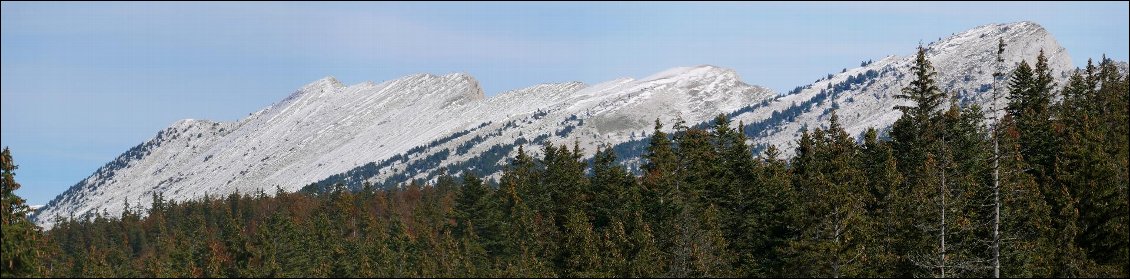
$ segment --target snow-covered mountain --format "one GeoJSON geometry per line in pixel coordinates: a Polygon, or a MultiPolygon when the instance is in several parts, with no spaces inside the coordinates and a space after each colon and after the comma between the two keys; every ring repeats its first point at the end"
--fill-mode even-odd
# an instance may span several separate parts
{"type": "MultiPolygon", "coordinates": [[[[746,131],[754,143],[762,148],[770,144],[775,145],[786,155],[792,155],[802,127],[825,127],[834,108],[848,134],[859,136],[868,128],[888,129],[902,114],[892,107],[910,102],[893,98],[913,80],[910,68],[914,63],[915,53],[910,49],[905,56],[888,56],[859,67],[847,69],[840,73],[829,75],[764,105],[735,114],[732,120],[753,123],[746,131]]],[[[1070,56],[1043,27],[1031,22],[1019,22],[1008,24],[990,24],[952,35],[925,46],[927,55],[938,74],[935,78],[941,90],[954,97],[964,106],[978,104],[988,116],[993,116],[991,109],[1001,110],[1007,102],[1007,81],[1003,77],[998,84],[1000,91],[998,101],[993,102],[994,71],[998,40],[1002,37],[1006,45],[1003,55],[1005,72],[1010,72],[1022,60],[1034,66],[1039,52],[1043,50],[1058,84],[1062,85],[1074,67],[1070,56]]]]}
{"type": "Polygon", "coordinates": [[[734,71],[706,65],[671,69],[639,80],[619,79],[589,86],[578,82],[536,85],[486,98],[476,79],[464,74],[432,75],[420,74],[380,83],[368,82],[346,86],[330,76],[309,84],[277,103],[232,124],[198,120],[181,120],[157,134],[154,138],[127,151],[51,201],[37,213],[37,222],[49,227],[54,216],[71,217],[93,212],[121,213],[126,203],[148,205],[156,192],[173,201],[262,190],[273,194],[276,188],[289,191],[374,162],[397,162],[380,171],[387,177],[415,162],[427,158],[429,170],[492,152],[494,145],[526,141],[578,141],[587,148],[626,141],[634,134],[649,131],[657,118],[669,123],[678,116],[694,122],[774,97],[774,91],[742,83],[734,71]]]}
{"type": "MultiPolygon", "coordinates": [[[[51,201],[36,216],[38,224],[50,227],[52,216],[75,216],[95,212],[120,213],[125,202],[147,205],[155,192],[170,200],[183,200],[241,192],[315,189],[339,182],[355,188],[365,182],[387,187],[415,179],[433,179],[446,169],[497,177],[499,166],[523,144],[534,154],[543,143],[578,145],[590,154],[598,145],[613,145],[630,166],[636,162],[657,117],[669,129],[678,117],[690,124],[706,123],[719,113],[729,114],[735,123],[742,120],[752,143],[762,147],[773,143],[789,154],[801,128],[823,125],[834,106],[848,132],[856,135],[868,127],[889,127],[900,114],[891,108],[900,102],[893,98],[908,82],[913,55],[886,57],[869,64],[826,77],[783,96],[743,82],[734,71],[713,66],[679,67],[639,79],[623,78],[592,85],[575,82],[536,85],[486,98],[476,80],[466,74],[414,75],[380,83],[368,82],[347,86],[330,77],[310,83],[283,100],[232,124],[198,120],[179,120],[152,139],[134,147],[51,201]]],[[[1045,49],[1051,66],[1058,72],[1072,68],[1069,56],[1047,31],[1032,22],[981,26],[929,44],[929,57],[938,71],[942,89],[956,93],[963,102],[987,105],[992,85],[992,63],[998,38],[1004,38],[1008,45],[1004,59],[1009,67],[1023,59],[1032,63],[1039,49],[1045,49]]]]}

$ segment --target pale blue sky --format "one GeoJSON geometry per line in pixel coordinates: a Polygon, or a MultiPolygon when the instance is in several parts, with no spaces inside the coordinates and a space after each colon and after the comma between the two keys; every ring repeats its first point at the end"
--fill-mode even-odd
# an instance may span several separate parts
{"type": "Polygon", "coordinates": [[[580,81],[591,84],[621,77],[643,77],[672,67],[708,64],[735,69],[747,83],[765,86],[781,92],[867,60],[892,54],[909,55],[916,45],[984,24],[1030,20],[1045,26],[1070,53],[1077,65],[1104,54],[1119,60],[1127,60],[1128,7],[1126,2],[1082,3],[523,3],[2,3],[1,145],[11,147],[18,165],[16,180],[25,185],[18,193],[32,204],[43,204],[129,148],[148,139],[178,119],[188,118],[233,121],[276,102],[306,83],[331,74],[349,85],[369,80],[378,82],[420,72],[439,74],[465,72],[477,78],[489,95],[546,82],[580,81]]]}

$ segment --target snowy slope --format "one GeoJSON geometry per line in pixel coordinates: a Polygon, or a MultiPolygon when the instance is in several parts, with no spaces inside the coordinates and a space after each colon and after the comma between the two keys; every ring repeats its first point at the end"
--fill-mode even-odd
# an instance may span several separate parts
{"type": "MultiPolygon", "coordinates": [[[[539,85],[503,93],[487,99],[474,78],[463,74],[436,75],[419,74],[377,84],[370,82],[347,86],[330,77],[310,83],[281,101],[234,123],[220,123],[197,120],[182,120],[112,161],[47,204],[36,216],[40,225],[51,226],[53,216],[69,217],[104,211],[114,216],[121,212],[125,203],[148,205],[154,192],[172,200],[185,200],[236,192],[249,193],[261,190],[272,194],[277,187],[287,191],[296,191],[304,186],[373,162],[383,161],[400,154],[415,154],[414,161],[444,150],[450,154],[438,167],[462,162],[499,144],[510,144],[522,137],[565,142],[579,141],[588,148],[604,143],[614,144],[628,139],[632,134],[650,130],[653,119],[662,118],[666,123],[679,116],[691,121],[702,121],[714,115],[767,99],[776,94],[767,89],[742,83],[734,71],[711,66],[673,68],[641,80],[619,79],[590,86],[577,82],[539,85]],[[561,132],[563,121],[586,122],[570,132],[561,132]],[[433,148],[418,149],[431,144],[433,148]]],[[[394,164],[387,171],[390,175],[398,170],[394,164]]]]}
{"type": "MultiPolygon", "coordinates": [[[[639,80],[619,79],[586,87],[561,95],[550,95],[558,98],[555,104],[541,107],[531,113],[509,115],[500,121],[487,123],[466,132],[450,136],[438,142],[412,149],[400,157],[359,167],[319,182],[325,186],[341,182],[355,189],[365,182],[387,187],[416,179],[431,180],[438,176],[443,168],[450,169],[457,173],[468,170],[493,178],[499,177],[499,166],[505,164],[505,159],[513,155],[519,145],[528,145],[530,154],[538,155],[540,146],[546,143],[561,145],[578,145],[589,156],[599,146],[611,146],[642,137],[653,129],[654,121],[659,119],[670,126],[678,117],[692,123],[710,120],[717,114],[735,110],[748,104],[769,100],[775,94],[764,88],[744,84],[734,71],[707,65],[673,68],[639,80]]],[[[498,96],[488,101],[488,111],[504,111],[513,99],[522,99],[528,89],[523,89],[498,96]]]]}
{"type": "MultiPolygon", "coordinates": [[[[780,147],[784,156],[791,156],[801,129],[825,125],[832,109],[836,108],[846,129],[853,135],[859,135],[869,127],[886,129],[902,114],[892,108],[905,101],[892,98],[909,83],[913,55],[888,57],[820,80],[788,95],[771,98],[748,99],[741,103],[728,103],[736,100],[718,91],[758,90],[742,85],[734,72],[713,67],[674,68],[636,81],[628,79],[614,80],[579,90],[563,101],[565,105],[544,107],[545,114],[510,119],[521,124],[493,123],[447,138],[442,142],[414,149],[400,157],[365,165],[320,181],[312,190],[318,190],[339,182],[356,190],[366,181],[384,188],[418,179],[430,180],[440,175],[445,167],[455,172],[468,170],[494,178],[498,178],[500,167],[519,145],[539,146],[547,142],[571,145],[575,139],[589,156],[599,144],[612,144],[630,168],[638,167],[638,153],[646,147],[646,139],[654,119],[659,118],[670,128],[676,116],[682,116],[689,125],[705,125],[720,111],[732,116],[734,124],[746,123],[745,131],[758,150],[772,144],[780,147]],[[682,102],[669,97],[688,98],[682,102]],[[719,108],[738,108],[727,111],[719,108]]],[[[928,56],[939,73],[937,79],[941,88],[952,94],[964,105],[979,104],[987,111],[990,107],[993,68],[983,61],[994,61],[998,38],[1003,38],[1007,44],[1004,67],[1011,68],[1022,59],[1033,61],[1040,49],[1045,49],[1051,67],[1061,73],[1072,66],[1067,54],[1043,28],[1030,22],[981,26],[928,45],[928,56]]],[[[1001,108],[1006,99],[1002,96],[995,108],[1001,108]]],[[[536,156],[539,150],[527,150],[536,156]]]]}
{"type": "MultiPolygon", "coordinates": [[[[905,56],[888,56],[861,67],[853,68],[805,86],[803,90],[781,97],[765,106],[737,115],[733,120],[751,123],[768,120],[774,112],[784,111],[791,106],[808,102],[813,105],[790,121],[769,121],[777,124],[761,129],[752,129],[754,144],[778,146],[786,156],[793,152],[802,127],[823,127],[827,122],[833,107],[849,134],[859,136],[868,128],[888,129],[902,114],[892,108],[908,101],[893,98],[913,79],[910,69],[914,60],[914,51],[905,56]]],[[[1003,56],[1008,72],[1023,59],[1033,66],[1040,49],[1044,50],[1057,82],[1062,85],[1068,74],[1074,67],[1069,55],[1043,27],[1031,22],[983,25],[927,45],[927,56],[938,73],[936,79],[940,89],[957,98],[961,105],[979,104],[987,116],[992,116],[990,108],[1002,109],[1006,103],[1007,80],[1000,81],[1001,94],[997,103],[993,102],[993,63],[997,49],[998,38],[1003,38],[1007,46],[1003,56]]]]}

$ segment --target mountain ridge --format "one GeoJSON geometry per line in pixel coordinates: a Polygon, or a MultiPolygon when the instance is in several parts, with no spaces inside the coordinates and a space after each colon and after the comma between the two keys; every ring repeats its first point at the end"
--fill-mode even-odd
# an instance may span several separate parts
{"type": "MultiPolygon", "coordinates": [[[[181,120],[115,159],[47,204],[35,214],[38,224],[50,226],[49,216],[76,216],[101,210],[113,214],[122,211],[123,200],[144,204],[154,192],[176,200],[262,190],[272,194],[275,187],[290,191],[342,182],[355,189],[365,182],[390,186],[417,179],[430,180],[447,168],[455,172],[470,170],[491,178],[518,146],[528,144],[577,144],[589,152],[599,146],[614,146],[627,164],[638,167],[638,152],[657,118],[669,129],[677,118],[699,126],[719,114],[729,114],[735,123],[746,123],[744,129],[757,150],[775,144],[789,155],[793,138],[801,129],[824,122],[831,110],[837,110],[848,132],[857,134],[866,127],[887,127],[899,114],[891,108],[899,102],[890,97],[903,85],[908,56],[891,56],[829,76],[784,95],[742,81],[735,70],[709,65],[670,68],[640,79],[622,78],[589,85],[580,82],[542,83],[486,97],[477,80],[465,73],[416,74],[377,83],[369,81],[346,86],[331,75],[310,83],[281,100],[238,121],[181,120]]],[[[1071,67],[1070,57],[1041,26],[1030,22],[982,25],[927,45],[944,90],[951,91],[964,103],[986,104],[984,86],[989,73],[981,63],[986,55],[995,53],[996,36],[1006,37],[1008,63],[1035,58],[1034,49],[1047,47],[1054,69],[1061,72],[1071,67]]]]}
{"type": "MultiPolygon", "coordinates": [[[[53,200],[37,213],[39,224],[50,225],[49,216],[76,216],[101,210],[112,214],[122,211],[123,199],[135,204],[144,204],[156,192],[174,200],[197,198],[206,195],[220,195],[236,191],[249,192],[280,187],[290,191],[299,190],[301,186],[364,164],[381,160],[408,149],[468,128],[526,120],[528,125],[540,120],[535,114],[553,112],[555,117],[580,114],[593,115],[620,113],[640,105],[671,106],[678,103],[726,102],[729,106],[707,108],[713,112],[721,112],[754,98],[764,98],[773,94],[762,88],[694,102],[684,89],[721,84],[727,85],[744,84],[713,75],[699,73],[705,70],[717,72],[734,71],[711,67],[690,67],[673,71],[676,75],[654,80],[617,79],[604,84],[607,88],[589,86],[580,82],[546,83],[508,91],[488,98],[475,78],[462,72],[441,75],[416,74],[378,83],[369,82],[347,85],[330,76],[308,83],[285,98],[240,120],[226,122],[186,119],[175,122],[156,136],[109,163],[53,200]]],[[[531,133],[553,133],[549,118],[527,129],[531,133]]],[[[624,130],[623,123],[605,123],[604,132],[624,130]]],[[[699,114],[683,110],[676,114],[699,114]]]]}

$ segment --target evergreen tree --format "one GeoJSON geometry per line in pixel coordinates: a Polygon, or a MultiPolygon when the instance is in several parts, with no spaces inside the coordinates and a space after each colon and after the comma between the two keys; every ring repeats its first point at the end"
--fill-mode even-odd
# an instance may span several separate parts
{"type": "Polygon", "coordinates": [[[569,277],[607,277],[611,275],[604,269],[603,261],[600,256],[600,239],[593,230],[591,224],[583,212],[576,210],[571,210],[567,216],[561,249],[561,260],[562,274],[569,277]]]}
{"type": "MultiPolygon", "coordinates": [[[[720,160],[715,169],[715,182],[711,184],[714,188],[708,190],[707,200],[719,208],[725,238],[730,240],[728,249],[736,255],[733,268],[737,274],[745,274],[745,269],[752,269],[755,261],[751,244],[755,241],[752,231],[753,225],[748,217],[754,209],[753,199],[754,167],[750,149],[746,142],[745,134],[729,126],[730,121],[723,113],[714,118],[714,128],[711,135],[715,146],[715,152],[720,160]]],[[[743,126],[740,122],[738,127],[743,126]]]]}
{"type": "Polygon", "coordinates": [[[16,166],[14,162],[9,148],[5,147],[0,156],[0,208],[0,215],[2,227],[2,256],[0,256],[0,269],[3,277],[27,277],[34,276],[39,262],[36,244],[39,233],[38,228],[27,218],[27,214],[30,210],[25,204],[25,200],[14,193],[22,186],[14,180],[16,166]]]}
{"type": "Polygon", "coordinates": [[[732,276],[732,269],[733,255],[727,250],[728,245],[722,225],[719,211],[716,206],[708,205],[701,215],[701,220],[695,236],[691,240],[692,262],[691,260],[690,276],[697,277],[727,277],[732,276]]]}
{"type": "MultiPolygon", "coordinates": [[[[672,228],[676,219],[682,209],[682,197],[676,188],[681,178],[677,176],[679,163],[673,148],[673,144],[666,133],[662,131],[662,125],[657,118],[647,151],[643,157],[643,176],[640,181],[644,189],[643,198],[644,216],[651,228],[672,228]]],[[[661,247],[672,247],[674,239],[674,230],[663,229],[654,231],[657,244],[661,247]]],[[[660,264],[662,266],[666,266],[665,262],[660,264]]]]}
{"type": "Polygon", "coordinates": [[[456,237],[471,237],[466,233],[473,232],[489,255],[496,255],[502,251],[502,236],[499,222],[502,216],[499,205],[492,190],[486,185],[474,173],[463,173],[464,184],[455,201],[455,209],[454,213],[457,221],[456,237]]]}
{"type": "Polygon", "coordinates": [[[1126,119],[1127,93],[1126,76],[1122,74],[1106,59],[1097,69],[1089,66],[1085,78],[1072,78],[1064,92],[1063,117],[1059,119],[1062,143],[1056,156],[1054,174],[1057,184],[1042,184],[1045,195],[1054,215],[1053,228],[1060,233],[1055,239],[1057,246],[1070,248],[1057,250],[1057,266],[1071,267],[1056,270],[1059,276],[1123,276],[1128,273],[1125,257],[1127,248],[1127,199],[1126,158],[1127,142],[1125,133],[1126,123],[1117,123],[1126,119]]]}
{"type": "Polygon", "coordinates": [[[1102,104],[1100,114],[1102,124],[1098,125],[1102,134],[1100,147],[1105,156],[1100,156],[1101,162],[1096,167],[1102,169],[1101,173],[1105,173],[1105,177],[1096,177],[1095,181],[1109,181],[1113,183],[1089,184],[1095,187],[1083,194],[1080,211],[1086,223],[1082,245],[1093,258],[1105,268],[1103,276],[1110,275],[1118,277],[1130,276],[1130,230],[1130,226],[1128,186],[1130,186],[1130,167],[1127,162],[1130,158],[1130,121],[1128,117],[1130,113],[1130,92],[1130,85],[1126,73],[1120,70],[1113,61],[1104,57],[1100,72],[1100,87],[1097,93],[1098,103],[1102,104]]]}
{"type": "Polygon", "coordinates": [[[972,105],[964,108],[958,107],[956,99],[953,99],[949,110],[943,115],[944,133],[944,150],[948,166],[945,170],[947,205],[951,222],[947,224],[947,258],[949,267],[947,273],[953,276],[991,276],[983,266],[985,262],[990,262],[992,256],[984,252],[988,250],[992,232],[990,225],[992,217],[991,205],[993,201],[991,191],[991,162],[987,159],[993,156],[989,142],[989,134],[983,124],[984,115],[978,105],[972,105]]]}
{"type": "Polygon", "coordinates": [[[549,193],[549,205],[552,209],[554,219],[559,220],[558,228],[562,230],[569,211],[574,210],[582,211],[589,206],[591,199],[591,190],[587,184],[588,180],[584,175],[584,171],[587,164],[581,160],[582,156],[581,151],[576,147],[571,151],[566,145],[556,149],[550,144],[546,144],[545,153],[543,160],[546,166],[544,177],[545,190],[549,193]]]}
{"type": "Polygon", "coordinates": [[[798,151],[797,161],[805,165],[794,174],[794,189],[800,202],[793,212],[792,224],[798,228],[800,235],[787,243],[788,265],[803,273],[798,275],[827,277],[860,276],[866,266],[866,244],[872,233],[865,209],[867,196],[866,179],[859,167],[859,152],[854,142],[839,125],[837,117],[833,112],[828,130],[815,130],[804,152],[798,151]]]}
{"type": "Polygon", "coordinates": [[[531,275],[541,277],[552,276],[553,272],[546,260],[554,257],[554,252],[548,248],[554,245],[546,245],[543,240],[548,238],[546,230],[551,230],[555,228],[552,223],[539,218],[539,213],[530,207],[527,201],[534,200],[540,197],[534,190],[537,185],[538,171],[533,160],[525,153],[524,149],[520,146],[517,154],[503,174],[500,184],[503,203],[503,212],[507,223],[504,227],[506,240],[505,251],[499,259],[500,264],[499,268],[507,276],[527,276],[531,275]]]}
{"type": "Polygon", "coordinates": [[[796,229],[790,222],[789,212],[797,203],[791,183],[790,174],[785,161],[778,158],[779,152],[775,146],[769,146],[763,154],[756,169],[758,182],[753,189],[751,214],[747,216],[747,222],[750,226],[749,241],[750,251],[747,255],[743,255],[751,266],[744,267],[744,276],[764,277],[793,275],[787,273],[783,268],[782,255],[785,241],[796,234],[796,229]]]}
{"type": "Polygon", "coordinates": [[[591,207],[588,211],[594,218],[593,228],[599,230],[609,226],[613,219],[629,216],[631,212],[637,212],[640,207],[640,194],[636,185],[636,180],[622,166],[615,164],[616,156],[612,148],[598,149],[593,159],[592,174],[590,180],[593,196],[591,207]]]}
{"type": "Polygon", "coordinates": [[[504,172],[500,180],[499,195],[503,202],[503,210],[506,212],[513,212],[519,203],[526,203],[537,198],[537,193],[532,192],[536,189],[538,174],[533,159],[527,154],[522,146],[519,146],[518,153],[504,172]]]}
{"type": "Polygon", "coordinates": [[[1009,85],[1009,103],[1006,111],[1015,118],[1017,128],[1020,133],[1021,154],[1032,169],[1029,173],[1033,174],[1041,182],[1045,181],[1053,164],[1055,145],[1051,127],[1051,111],[1052,89],[1055,85],[1046,58],[1041,50],[1034,69],[1028,66],[1027,62],[1022,62],[1014,72],[1009,85]]]}
{"type": "MultiPolygon", "coordinates": [[[[934,78],[937,74],[934,70],[932,64],[926,57],[926,49],[919,46],[915,61],[911,68],[914,78],[907,87],[902,89],[901,94],[895,95],[895,99],[909,100],[914,105],[902,105],[894,107],[902,112],[903,116],[896,120],[891,131],[892,145],[899,158],[901,172],[905,174],[912,174],[909,170],[925,160],[926,154],[932,151],[937,140],[938,112],[946,100],[945,94],[938,87],[934,78]]],[[[909,175],[908,180],[914,180],[914,175],[909,175]]]]}
{"type": "Polygon", "coordinates": [[[663,259],[664,255],[657,243],[650,225],[643,221],[642,215],[637,212],[634,214],[633,223],[630,227],[634,227],[637,229],[632,230],[629,237],[629,245],[627,249],[629,257],[627,264],[628,268],[627,272],[623,277],[656,277],[662,274],[665,266],[661,265],[665,262],[663,259]]]}
{"type": "Polygon", "coordinates": [[[700,129],[690,129],[676,139],[676,155],[680,158],[679,175],[683,180],[676,183],[676,191],[682,195],[685,201],[703,207],[710,204],[709,196],[704,193],[710,189],[714,189],[719,182],[715,179],[716,173],[717,154],[712,143],[710,134],[700,129]]]}
{"type": "Polygon", "coordinates": [[[916,275],[947,276],[947,265],[953,274],[953,262],[949,257],[955,256],[946,245],[947,229],[952,227],[954,219],[953,212],[947,217],[947,212],[959,207],[963,202],[952,199],[961,193],[949,185],[953,181],[947,181],[948,170],[954,168],[953,148],[949,147],[946,138],[956,114],[953,105],[947,118],[937,111],[947,99],[945,94],[937,87],[933,67],[926,57],[926,50],[920,46],[912,70],[915,79],[896,98],[910,100],[914,105],[896,106],[904,114],[894,124],[891,131],[892,146],[897,156],[898,168],[905,179],[896,196],[901,197],[894,206],[908,213],[904,221],[911,230],[904,231],[897,247],[903,250],[897,252],[919,268],[915,273],[904,269],[899,276],[916,275]]]}
{"type": "Polygon", "coordinates": [[[869,256],[868,267],[862,275],[880,277],[891,277],[903,274],[895,272],[899,270],[909,270],[912,264],[898,252],[904,250],[899,240],[903,237],[901,232],[909,230],[904,225],[909,222],[900,219],[903,215],[898,205],[907,203],[899,201],[904,198],[899,189],[903,179],[897,168],[897,164],[889,142],[879,140],[877,131],[873,127],[865,132],[863,146],[861,152],[861,169],[868,174],[867,186],[869,197],[865,198],[867,215],[875,234],[867,247],[872,247],[867,252],[869,256]]]}
{"type": "Polygon", "coordinates": [[[1006,277],[1044,277],[1053,275],[1054,264],[1052,255],[1056,253],[1049,237],[1053,235],[1051,220],[1052,215],[1034,178],[1024,171],[1028,168],[1020,153],[1019,133],[1011,116],[1005,116],[1000,123],[999,143],[1002,149],[999,167],[1001,171],[1000,182],[1000,197],[999,236],[995,241],[999,242],[1000,264],[1000,274],[1006,277]]]}
{"type": "Polygon", "coordinates": [[[945,94],[937,87],[935,79],[936,73],[931,63],[926,57],[926,49],[919,46],[915,61],[911,69],[914,79],[896,98],[910,101],[913,105],[895,106],[903,114],[893,125],[890,133],[891,145],[897,160],[897,167],[903,178],[903,186],[899,186],[893,197],[898,197],[892,206],[905,213],[899,222],[905,230],[901,230],[902,236],[894,246],[899,259],[896,276],[904,277],[922,275],[909,266],[926,266],[924,258],[927,251],[938,251],[938,245],[933,245],[941,234],[938,226],[928,224],[939,224],[938,219],[945,219],[927,212],[944,212],[936,209],[922,208],[927,203],[940,195],[943,189],[938,170],[938,153],[941,149],[941,116],[938,111],[945,100],[945,94]]]}

